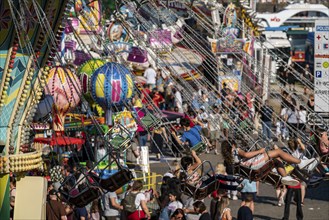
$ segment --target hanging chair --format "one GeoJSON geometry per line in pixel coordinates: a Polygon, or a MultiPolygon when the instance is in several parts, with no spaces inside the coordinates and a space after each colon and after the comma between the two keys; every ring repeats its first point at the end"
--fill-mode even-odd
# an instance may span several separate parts
{"type": "Polygon", "coordinates": [[[201,200],[205,198],[213,192],[217,190],[219,187],[220,183],[216,177],[214,176],[212,176],[201,182],[200,186],[196,186],[186,183],[182,183],[181,185],[181,189],[183,193],[194,198],[196,200],[201,200]]]}
{"type": "Polygon", "coordinates": [[[116,150],[124,151],[130,147],[131,145],[131,138],[129,137],[125,137],[119,134],[116,134],[111,137],[110,142],[116,150]]]}
{"type": "Polygon", "coordinates": [[[156,117],[152,114],[148,112],[147,112],[145,116],[142,119],[141,117],[141,121],[146,128],[149,129],[150,129],[156,126],[161,123],[161,117],[160,119],[156,117]]]}
{"type": "Polygon", "coordinates": [[[198,155],[206,151],[207,146],[203,141],[201,142],[200,142],[194,146],[190,148],[190,149],[195,151],[197,155],[198,155]]]}
{"type": "Polygon", "coordinates": [[[281,183],[281,177],[279,174],[271,172],[274,166],[274,160],[268,160],[264,166],[257,170],[254,170],[249,167],[245,166],[241,164],[235,164],[235,168],[234,170],[236,175],[238,175],[250,180],[251,181],[260,181],[266,183],[267,183],[276,187],[280,185],[281,183]]]}
{"type": "Polygon", "coordinates": [[[81,174],[84,177],[80,179],[80,181],[75,183],[75,179],[73,175],[71,178],[68,178],[64,181],[59,189],[60,195],[61,193],[61,198],[63,201],[76,206],[79,207],[84,207],[89,204],[96,199],[98,199],[101,195],[101,191],[99,187],[95,184],[95,180],[91,174],[87,173],[81,172],[81,174]],[[74,179],[72,183],[72,181],[73,177],[74,179]]]}
{"type": "Polygon", "coordinates": [[[61,198],[66,202],[80,208],[84,207],[89,204],[96,199],[98,199],[101,195],[100,189],[97,187],[93,186],[89,186],[85,188],[76,195],[74,196],[72,196],[67,193],[61,192],[61,198]]]}
{"type": "Polygon", "coordinates": [[[115,150],[124,151],[128,149],[131,145],[131,136],[129,131],[120,124],[117,124],[109,130],[109,141],[111,145],[115,150]]]}
{"type": "Polygon", "coordinates": [[[209,195],[214,191],[216,191],[219,187],[220,183],[216,177],[215,174],[214,170],[210,162],[208,161],[204,161],[188,176],[187,176],[186,180],[181,183],[181,189],[183,193],[194,198],[196,200],[201,200],[205,198],[209,195]],[[194,184],[189,181],[195,174],[200,168],[201,170],[201,176],[194,184]],[[209,170],[208,168],[206,172],[205,170],[205,166],[209,164],[209,170]]]}
{"type": "Polygon", "coordinates": [[[125,168],[120,164],[116,158],[112,157],[112,159],[106,167],[102,169],[100,176],[97,176],[93,174],[92,178],[94,179],[101,188],[107,191],[114,192],[122,187],[128,183],[133,179],[133,175],[131,171],[129,169],[125,168]],[[104,175],[106,169],[111,166],[112,163],[116,163],[118,170],[117,172],[105,178],[101,178],[106,175],[104,175]]]}
{"type": "Polygon", "coordinates": [[[99,184],[99,186],[105,190],[112,192],[114,192],[122,187],[128,183],[133,179],[133,175],[131,171],[130,170],[126,168],[122,168],[117,172],[106,179],[100,179],[99,184]]]}
{"type": "MultiPolygon", "coordinates": [[[[281,179],[282,177],[277,173],[272,172],[272,170],[275,166],[275,160],[271,159],[265,163],[262,167],[256,170],[252,169],[251,168],[240,163],[234,165],[234,170],[235,174],[241,176],[250,180],[251,181],[259,181],[272,185],[276,187],[280,185],[281,183],[281,179]]],[[[248,149],[243,149],[248,152],[254,151],[261,148],[266,148],[267,144],[261,139],[259,139],[248,149]]]]}

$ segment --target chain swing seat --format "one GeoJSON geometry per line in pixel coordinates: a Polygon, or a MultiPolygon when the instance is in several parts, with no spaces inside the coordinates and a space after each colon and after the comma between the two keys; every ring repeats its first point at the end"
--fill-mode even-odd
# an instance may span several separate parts
{"type": "Polygon", "coordinates": [[[276,187],[280,185],[281,183],[281,179],[282,177],[278,174],[272,172],[272,170],[274,166],[274,160],[268,160],[265,165],[257,170],[254,170],[249,167],[245,166],[240,163],[239,164],[235,164],[234,169],[235,176],[236,175],[238,175],[248,179],[251,181],[258,181],[266,183],[272,185],[276,187]]]}
{"type": "MultiPolygon", "coordinates": [[[[236,163],[234,166],[234,173],[237,175],[241,176],[250,180],[251,181],[258,181],[272,185],[276,187],[278,187],[281,183],[281,175],[280,175],[276,173],[272,172],[272,170],[275,166],[275,161],[272,159],[270,159],[260,168],[256,170],[255,169],[251,169],[251,167],[243,165],[242,163],[236,163]]],[[[265,145],[264,141],[259,139],[248,149],[245,150],[250,151],[251,151],[258,148],[265,147],[265,145]]]]}
{"type": "Polygon", "coordinates": [[[158,118],[152,114],[147,112],[145,116],[142,118],[141,119],[142,124],[148,129],[154,128],[154,127],[158,126],[161,122],[161,117],[160,119],[158,118]]]}
{"type": "Polygon", "coordinates": [[[85,175],[84,176],[80,181],[76,183],[69,189],[62,187],[71,179],[68,179],[62,183],[61,188],[60,186],[59,191],[61,195],[61,199],[65,202],[73,205],[77,207],[84,207],[89,204],[96,199],[98,199],[101,195],[101,191],[99,187],[95,184],[95,181],[92,174],[90,173],[85,173],[81,172],[81,175],[85,175]]]}
{"type": "Polygon", "coordinates": [[[207,147],[207,145],[202,141],[197,144],[190,148],[190,150],[194,150],[196,153],[198,155],[206,151],[207,147]]]}
{"type": "Polygon", "coordinates": [[[122,124],[118,123],[108,131],[109,141],[114,150],[117,151],[122,152],[126,150],[130,147],[131,147],[131,135],[128,129],[123,126],[122,124]]]}
{"type": "Polygon", "coordinates": [[[119,134],[116,134],[111,137],[110,142],[113,146],[115,150],[125,151],[126,150],[131,146],[131,141],[130,137],[125,137],[119,134]]]}
{"type": "MultiPolygon", "coordinates": [[[[290,173],[293,177],[301,180],[306,183],[307,183],[307,187],[312,188],[317,187],[322,180],[326,180],[326,178],[323,178],[325,171],[321,162],[321,158],[318,153],[314,148],[312,145],[308,145],[305,149],[305,153],[304,153],[303,157],[310,158],[316,158],[316,160],[310,164],[306,166],[309,168],[307,169],[302,169],[298,168],[298,166],[293,167],[292,165],[288,165],[288,163],[285,167],[288,174],[291,171],[290,173]]],[[[288,153],[289,153],[289,149],[283,146],[282,150],[288,153]]]]}
{"type": "Polygon", "coordinates": [[[100,176],[97,176],[94,174],[93,178],[101,188],[107,191],[114,192],[122,187],[128,183],[133,179],[133,175],[131,171],[127,168],[125,168],[120,164],[116,158],[112,158],[112,162],[111,160],[108,165],[104,167],[101,171],[100,176]],[[116,164],[118,168],[117,172],[111,175],[106,175],[105,172],[106,171],[108,167],[110,167],[112,163],[116,163],[116,164]]]}
{"type": "Polygon", "coordinates": [[[183,193],[189,196],[194,198],[196,200],[201,200],[205,198],[209,195],[214,191],[218,189],[220,184],[218,180],[215,175],[215,172],[210,162],[208,161],[203,161],[186,179],[186,180],[181,183],[181,189],[183,193]],[[201,169],[201,176],[195,183],[191,183],[191,181],[190,181],[199,169],[201,169]],[[205,170],[205,166],[209,164],[209,168],[206,172],[205,170]]]}

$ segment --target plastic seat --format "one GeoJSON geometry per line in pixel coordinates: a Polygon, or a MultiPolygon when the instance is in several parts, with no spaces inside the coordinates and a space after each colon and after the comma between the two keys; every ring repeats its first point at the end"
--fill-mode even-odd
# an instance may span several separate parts
{"type": "Polygon", "coordinates": [[[97,199],[100,197],[101,193],[98,187],[92,186],[87,186],[84,188],[77,194],[73,196],[69,193],[63,192],[61,190],[61,198],[66,202],[70,204],[72,204],[78,207],[84,207],[96,199],[97,199]]]}
{"type": "Polygon", "coordinates": [[[133,175],[131,171],[127,169],[124,168],[105,179],[101,179],[99,176],[95,176],[91,177],[97,182],[98,182],[99,186],[105,190],[112,192],[114,192],[128,183],[133,179],[133,175]]]}
{"type": "Polygon", "coordinates": [[[204,143],[202,142],[199,142],[199,143],[192,147],[191,146],[191,150],[193,150],[197,153],[195,154],[200,154],[204,152],[205,152],[205,151],[207,147],[208,146],[204,143]]]}
{"type": "Polygon", "coordinates": [[[199,200],[203,199],[219,188],[220,183],[216,177],[215,174],[214,170],[210,162],[208,161],[203,161],[190,175],[186,177],[185,181],[181,183],[181,189],[183,193],[194,198],[194,199],[199,200]],[[191,177],[193,177],[195,172],[198,170],[202,171],[201,172],[200,178],[196,181],[193,182],[195,183],[190,183],[191,177]],[[208,165],[209,167],[206,166],[208,165]]]}
{"type": "Polygon", "coordinates": [[[254,170],[240,164],[236,164],[235,167],[235,173],[248,179],[252,181],[260,181],[275,186],[279,186],[281,183],[281,176],[278,174],[271,172],[274,166],[274,162],[273,160],[269,160],[264,166],[257,170],[254,170]]]}
{"type": "Polygon", "coordinates": [[[115,149],[123,151],[127,149],[131,146],[130,142],[131,140],[129,136],[127,137],[126,138],[120,135],[115,135],[110,141],[110,142],[115,149]]]}
{"type": "Polygon", "coordinates": [[[181,184],[181,189],[183,193],[194,198],[196,200],[201,200],[205,198],[209,195],[214,191],[216,191],[219,187],[220,183],[214,175],[213,177],[209,177],[209,178],[196,185],[189,184],[185,182],[181,184]]]}
{"type": "Polygon", "coordinates": [[[158,119],[153,115],[149,113],[147,114],[142,118],[141,117],[141,121],[146,128],[149,129],[159,124],[160,124],[161,120],[162,119],[158,119]]]}

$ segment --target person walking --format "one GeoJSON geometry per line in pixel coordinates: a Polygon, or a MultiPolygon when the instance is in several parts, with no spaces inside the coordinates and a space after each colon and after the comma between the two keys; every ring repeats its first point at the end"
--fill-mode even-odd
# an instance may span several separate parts
{"type": "Polygon", "coordinates": [[[143,185],[142,181],[138,180],[134,181],[134,182],[130,191],[128,191],[125,197],[122,201],[121,204],[123,207],[124,214],[127,218],[127,220],[129,220],[150,219],[151,217],[150,213],[146,204],[146,199],[145,195],[141,192],[143,185]]]}
{"type": "Polygon", "coordinates": [[[251,211],[254,212],[254,201],[256,200],[257,188],[257,183],[255,181],[251,181],[248,179],[244,179],[241,184],[243,185],[243,189],[241,191],[241,197],[242,201],[241,206],[243,206],[245,205],[247,196],[251,195],[253,199],[251,202],[250,207],[251,211]]]}
{"type": "Polygon", "coordinates": [[[301,191],[301,185],[299,182],[299,185],[295,186],[287,186],[287,192],[285,201],[284,216],[282,219],[283,220],[289,220],[290,210],[290,205],[294,194],[295,194],[295,199],[297,207],[296,214],[296,219],[299,220],[303,220],[302,202],[301,191]]]}
{"type": "Polygon", "coordinates": [[[123,206],[120,205],[119,202],[116,192],[108,192],[104,194],[103,195],[101,199],[102,199],[102,203],[104,212],[103,214],[106,220],[115,220],[120,216],[119,213],[122,209],[123,211],[123,206]]]}

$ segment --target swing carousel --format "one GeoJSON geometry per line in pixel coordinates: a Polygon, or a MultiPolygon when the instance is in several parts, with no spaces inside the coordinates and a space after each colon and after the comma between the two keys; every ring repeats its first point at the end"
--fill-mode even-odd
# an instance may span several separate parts
{"type": "MultiPolygon", "coordinates": [[[[115,0],[116,11],[112,11],[109,22],[102,22],[101,1],[34,1],[6,1],[0,1],[1,9],[11,17],[3,27],[0,39],[0,60],[0,83],[0,139],[3,146],[0,159],[1,188],[0,195],[2,199],[0,216],[9,217],[9,175],[19,178],[17,189],[25,198],[31,195],[27,193],[34,183],[42,190],[35,196],[38,205],[45,201],[46,186],[45,177],[58,183],[59,200],[77,207],[84,207],[108,192],[125,191],[128,183],[137,178],[135,171],[127,168],[126,155],[140,130],[148,134],[163,157],[162,145],[158,147],[151,134],[160,127],[169,134],[180,129],[178,125],[182,118],[191,118],[199,112],[193,100],[200,102],[204,105],[211,102],[215,103],[224,87],[228,86],[231,95],[220,98],[231,128],[229,134],[221,134],[221,139],[235,140],[248,151],[263,148],[269,149],[269,144],[252,134],[254,124],[249,122],[254,109],[231,108],[230,99],[235,99],[242,106],[252,106],[251,96],[260,103],[265,98],[278,98],[268,91],[269,79],[264,75],[259,75],[255,70],[264,69],[269,76],[272,71],[261,63],[253,57],[253,45],[263,41],[257,21],[243,9],[230,4],[226,8],[217,2],[185,1],[183,15],[162,2],[115,0]],[[150,66],[166,73],[166,79],[183,94],[185,102],[192,107],[189,111],[182,114],[160,109],[149,95],[145,95],[142,109],[133,105],[135,98],[144,95],[140,85],[145,83],[140,73],[150,66]],[[65,164],[74,168],[74,175],[63,176],[59,166],[65,164]]],[[[276,187],[282,184],[280,175],[273,169],[274,159],[270,159],[261,169],[254,170],[242,163],[234,164],[235,177],[216,175],[210,161],[203,161],[191,172],[181,171],[186,174],[179,184],[181,192],[195,199],[203,199],[220,188],[229,189],[219,180],[238,181],[242,178],[268,183],[276,187]],[[190,180],[197,172],[199,179],[192,184],[190,180]]],[[[322,180],[312,181],[314,176],[321,177],[328,162],[328,154],[322,155],[317,146],[322,140],[319,133],[310,127],[315,142],[309,137],[302,136],[297,128],[290,127],[292,134],[302,138],[306,145],[305,158],[317,158],[310,169],[301,170],[288,164],[284,164],[289,174],[316,187],[322,180]]],[[[211,147],[207,135],[202,134],[201,142],[194,146],[177,146],[178,153],[190,155],[191,149],[199,155],[204,153],[211,147]]],[[[35,212],[27,214],[32,218],[44,218],[42,208],[32,205],[31,209],[35,212]]],[[[16,199],[15,219],[22,215],[23,200],[16,199]]],[[[210,117],[207,122],[220,129],[219,121],[210,117]]],[[[292,153],[282,140],[277,140],[286,152],[292,153]]],[[[212,115],[212,109],[210,105],[204,107],[205,113],[212,115]]],[[[148,167],[148,148],[142,159],[148,167]]],[[[306,80],[301,83],[312,91],[311,83],[306,80]]],[[[284,122],[283,118],[274,112],[275,119],[284,122]]],[[[149,171],[149,167],[143,170],[143,179],[149,171]]],[[[282,60],[283,66],[288,67],[288,63],[282,60]]],[[[271,54],[266,54],[265,59],[270,59],[271,54]]],[[[312,113],[317,114],[313,109],[306,109],[312,113]]],[[[169,144],[175,141],[169,136],[169,144]]],[[[299,74],[293,69],[292,74],[299,74]]]]}

